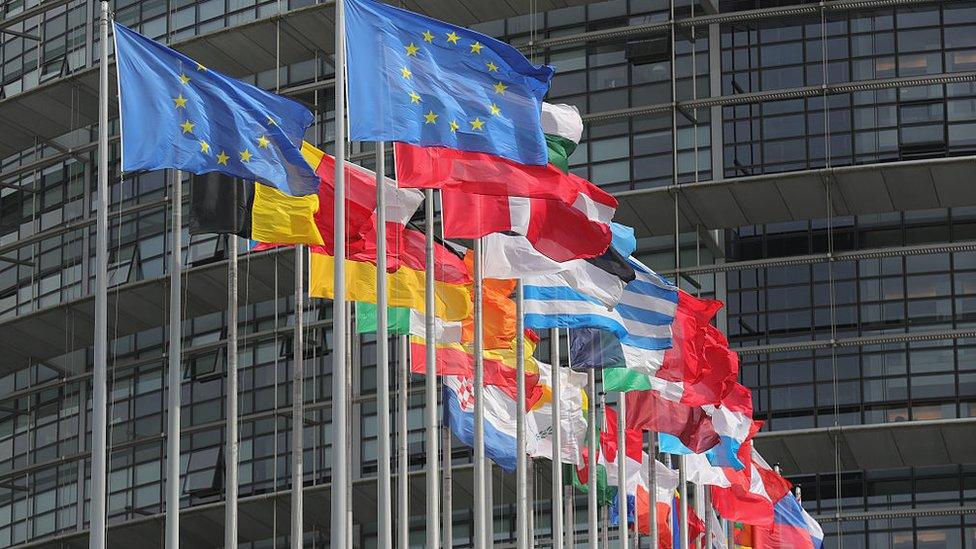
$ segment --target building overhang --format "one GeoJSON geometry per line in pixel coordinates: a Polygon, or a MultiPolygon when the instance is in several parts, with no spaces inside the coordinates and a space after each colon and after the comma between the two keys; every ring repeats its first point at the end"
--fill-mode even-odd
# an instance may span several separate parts
{"type": "MultiPolygon", "coordinates": [[[[94,296],[87,297],[0,321],[0,355],[6,358],[0,362],[0,377],[35,363],[42,363],[62,371],[66,375],[75,375],[86,371],[85,349],[94,343],[94,296]]],[[[165,326],[169,295],[169,277],[124,284],[108,289],[108,332],[110,339],[127,336],[144,330],[165,326]]],[[[290,248],[250,254],[240,260],[239,267],[242,279],[238,300],[240,307],[294,294],[294,252],[290,248]]],[[[183,275],[184,319],[227,309],[227,260],[184,270],[183,275]]]]}
{"type": "Polygon", "coordinates": [[[949,419],[931,420],[765,432],[756,434],[755,446],[769,463],[778,463],[786,475],[826,473],[835,471],[874,470],[933,465],[976,463],[976,418],[955,418],[949,419]]]}
{"type": "Polygon", "coordinates": [[[743,177],[616,193],[619,204],[615,220],[634,227],[639,237],[675,234],[675,198],[678,202],[677,225],[680,231],[724,229],[778,222],[797,221],[843,216],[976,205],[976,196],[972,184],[972,174],[976,172],[976,155],[826,168],[796,172],[743,177]]]}

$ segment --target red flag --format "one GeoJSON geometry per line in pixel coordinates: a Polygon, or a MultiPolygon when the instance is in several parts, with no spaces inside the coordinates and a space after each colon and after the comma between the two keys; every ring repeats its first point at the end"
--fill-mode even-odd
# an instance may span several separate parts
{"type": "MultiPolygon", "coordinates": [[[[731,520],[759,526],[770,526],[773,522],[773,501],[767,491],[763,476],[753,458],[754,454],[751,439],[764,423],[760,421],[754,421],[748,440],[741,445],[738,455],[739,460],[746,466],[740,471],[725,467],[721,468],[732,485],[728,488],[711,486],[712,499],[714,507],[722,517],[731,520]]],[[[778,483],[772,483],[771,487],[777,494],[784,486],[778,483]]]]}
{"type": "Polygon", "coordinates": [[[610,221],[616,208],[616,200],[592,184],[584,181],[583,192],[579,193],[575,203],[569,204],[556,200],[475,194],[454,190],[442,190],[442,200],[445,238],[479,238],[492,233],[511,232],[524,236],[538,252],[558,262],[601,256],[611,243],[610,221]]]}
{"type": "Polygon", "coordinates": [[[577,198],[582,179],[572,174],[567,174],[551,164],[546,166],[526,165],[485,153],[472,152],[440,147],[422,147],[401,143],[394,143],[396,170],[399,186],[406,188],[422,188],[451,189],[473,194],[528,197],[558,200],[570,206],[577,198]]]}
{"type": "Polygon", "coordinates": [[[657,431],[674,435],[687,447],[696,453],[702,453],[719,443],[719,435],[714,428],[711,417],[699,406],[690,406],[664,398],[658,391],[630,391],[626,393],[628,428],[657,431]]]}

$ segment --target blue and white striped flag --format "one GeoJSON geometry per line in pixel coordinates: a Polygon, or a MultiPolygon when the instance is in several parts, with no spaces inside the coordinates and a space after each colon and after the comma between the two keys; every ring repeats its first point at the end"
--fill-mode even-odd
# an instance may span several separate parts
{"type": "MultiPolygon", "coordinates": [[[[630,257],[629,261],[636,271],[636,278],[625,287],[619,303],[613,309],[607,309],[595,298],[569,287],[563,279],[556,275],[545,275],[524,279],[525,313],[525,327],[536,329],[561,328],[595,328],[609,332],[616,337],[624,352],[626,367],[653,374],[663,361],[664,350],[671,348],[671,328],[678,300],[677,289],[638,261],[630,257]]],[[[573,364],[596,367],[603,364],[588,364],[586,357],[573,356],[573,364]]]]}

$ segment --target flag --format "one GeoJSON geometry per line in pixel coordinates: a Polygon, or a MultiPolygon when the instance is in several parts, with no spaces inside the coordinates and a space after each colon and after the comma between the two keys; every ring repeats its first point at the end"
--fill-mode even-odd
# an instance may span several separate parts
{"type": "Polygon", "coordinates": [[[275,244],[296,244],[323,245],[320,231],[312,219],[319,206],[317,195],[309,195],[297,197],[285,194],[273,187],[257,183],[238,180],[217,172],[191,177],[189,228],[190,235],[206,233],[231,234],[257,242],[275,244]]]}
{"type": "MultiPolygon", "coordinates": [[[[425,235],[419,231],[392,222],[387,224],[388,250],[388,305],[396,307],[407,307],[422,311],[425,306],[425,235]]],[[[462,259],[441,244],[435,244],[435,315],[447,321],[463,320],[472,313],[470,289],[471,280],[462,259]]],[[[376,303],[376,270],[375,227],[347,246],[346,277],[346,300],[376,303]]],[[[332,251],[329,247],[311,247],[309,294],[313,297],[334,298],[334,258],[330,255],[332,251]]]]}
{"type": "Polygon", "coordinates": [[[579,143],[583,132],[583,122],[577,107],[573,105],[542,103],[541,121],[548,149],[548,161],[564,172],[569,172],[568,158],[572,155],[579,143]]]}
{"type": "Polygon", "coordinates": [[[275,187],[285,194],[296,196],[315,194],[319,186],[318,179],[303,159],[300,150],[303,135],[313,120],[312,113],[298,102],[279,96],[211,70],[180,53],[116,23],[114,31],[120,111],[122,171],[126,173],[171,168],[198,174],[218,172],[249,181],[255,181],[275,187]]]}
{"type": "MultiPolygon", "coordinates": [[[[609,226],[617,205],[616,199],[591,183],[581,180],[580,191],[571,203],[549,199],[473,193],[465,190],[445,189],[441,192],[444,221],[444,234],[446,238],[480,238],[492,233],[507,232],[525,236],[535,250],[555,261],[567,261],[580,258],[598,257],[606,251],[612,240],[612,233],[609,226]]],[[[566,177],[577,177],[569,173],[566,177]]]]}
{"type": "MultiPolygon", "coordinates": [[[[516,402],[502,390],[487,384],[483,389],[484,399],[484,433],[485,455],[509,473],[514,472],[516,467],[516,402]]],[[[474,386],[468,378],[460,376],[445,376],[443,380],[444,386],[444,422],[461,442],[471,448],[474,443],[474,386]]]]}
{"type": "MultiPolygon", "coordinates": [[[[500,349],[511,348],[516,335],[516,304],[511,297],[516,284],[516,280],[500,279],[486,276],[482,283],[482,321],[482,342],[485,349],[500,349]]],[[[463,343],[474,343],[474,320],[472,315],[463,323],[463,343]]],[[[474,255],[472,251],[468,251],[465,255],[464,261],[470,276],[474,278],[474,255]]],[[[486,261],[483,256],[482,266],[486,261]]]]}
{"type": "Polygon", "coordinates": [[[549,161],[540,118],[542,100],[548,91],[554,68],[547,66],[534,66],[513,46],[479,33],[372,0],[348,0],[345,5],[350,139],[354,141],[394,141],[493,154],[524,164],[544,165],[549,161]]]}
{"type": "Polygon", "coordinates": [[[734,547],[731,549],[754,549],[753,534],[753,526],[740,522],[732,521],[733,535],[733,541],[734,547]]]}
{"type": "MultiPolygon", "coordinates": [[[[561,436],[560,462],[579,465],[582,458],[582,450],[585,446],[587,423],[586,415],[589,404],[584,388],[587,383],[588,375],[565,368],[556,368],[561,382],[560,401],[561,409],[559,425],[561,436]]],[[[531,457],[553,459],[552,444],[553,425],[552,400],[553,367],[537,361],[539,372],[539,384],[542,389],[542,398],[526,416],[526,451],[531,457]]]]}
{"type": "Polygon", "coordinates": [[[711,544],[709,545],[709,549],[729,549],[727,537],[725,530],[713,508],[709,508],[707,512],[709,516],[711,535],[711,544]]]}
{"type": "Polygon", "coordinates": [[[774,506],[774,513],[773,524],[767,527],[755,526],[752,531],[753,546],[758,549],[819,549],[823,546],[824,533],[820,526],[803,508],[792,494],[786,494],[774,506]]]}
{"type": "MultiPolygon", "coordinates": [[[[670,538],[670,505],[673,495],[679,484],[678,472],[666,466],[655,459],[656,491],[654,498],[654,503],[657,509],[657,521],[659,532],[659,545],[670,538]]],[[[635,500],[638,531],[646,535],[650,535],[650,481],[647,470],[650,457],[646,452],[643,456],[644,463],[642,467],[641,482],[637,487],[635,500]]]]}
{"type": "MultiPolygon", "coordinates": [[[[409,335],[411,331],[411,320],[414,313],[423,316],[422,314],[405,307],[388,307],[387,320],[388,335],[409,335]]],[[[360,334],[377,332],[377,304],[365,302],[357,302],[355,309],[357,330],[360,334]]],[[[435,322],[441,322],[435,316],[435,322]]]]}
{"type": "Polygon", "coordinates": [[[726,390],[726,383],[735,381],[738,370],[737,358],[728,348],[727,341],[710,322],[722,305],[720,301],[697,298],[679,290],[678,303],[672,328],[673,334],[673,345],[665,354],[663,364],[655,375],[662,379],[682,384],[682,401],[688,404],[718,404],[726,390]]]}
{"type": "MultiPolygon", "coordinates": [[[[672,434],[694,453],[702,453],[718,444],[719,436],[714,427],[711,417],[700,407],[688,406],[666,397],[667,389],[661,390],[633,391],[626,393],[628,414],[627,423],[629,428],[655,431],[672,434]]],[[[646,378],[658,382],[655,378],[646,378]]]]}
{"type": "Polygon", "coordinates": [[[613,307],[618,303],[626,284],[635,278],[634,270],[611,245],[599,258],[579,259],[562,262],[555,261],[537,251],[525,236],[495,233],[484,236],[482,241],[484,260],[485,276],[489,278],[520,278],[532,275],[547,274],[558,275],[570,287],[582,293],[593,297],[606,307],[613,307]]]}
{"type": "MultiPolygon", "coordinates": [[[[346,234],[350,245],[375,245],[376,173],[351,163],[347,162],[344,169],[346,197],[346,234]],[[369,238],[361,238],[364,233],[374,231],[369,238]]],[[[303,141],[301,152],[307,163],[313,167],[320,181],[318,194],[320,207],[313,218],[318,227],[328,254],[334,249],[334,195],[335,159],[309,143],[303,141]]],[[[385,178],[384,194],[386,201],[386,218],[388,223],[394,223],[402,227],[408,223],[424,198],[423,193],[414,189],[399,188],[395,180],[385,178]]],[[[388,254],[396,255],[399,248],[389,246],[388,254]]]]}
{"type": "MultiPolygon", "coordinates": [[[[571,470],[571,480],[575,489],[586,493],[588,490],[590,461],[588,447],[584,446],[581,451],[580,461],[582,465],[576,467],[569,465],[566,466],[571,470]]],[[[597,499],[598,505],[609,505],[614,495],[612,489],[608,486],[606,469],[604,465],[596,463],[597,479],[597,499]]],[[[600,451],[598,443],[596,452],[600,451]]]]}
{"type": "Polygon", "coordinates": [[[739,459],[747,466],[741,472],[730,468],[722,468],[731,484],[728,488],[711,486],[713,505],[720,515],[730,520],[743,522],[755,526],[772,526],[774,517],[773,504],[789,492],[791,487],[790,483],[771,468],[752,447],[751,442],[747,442],[740,447],[739,459]]]}
{"type": "MultiPolygon", "coordinates": [[[[517,398],[517,382],[514,340],[510,349],[485,350],[483,354],[483,374],[484,384],[500,388],[513,399],[517,398]]],[[[435,370],[437,376],[460,376],[470,378],[474,378],[474,351],[473,346],[447,340],[454,337],[453,331],[450,338],[440,334],[437,346],[435,370]]],[[[531,339],[525,338],[525,362],[526,409],[533,409],[544,397],[544,390],[538,383],[540,377],[538,364],[532,356],[536,344],[531,339]]],[[[411,372],[426,375],[425,357],[426,345],[431,344],[424,336],[422,328],[413,328],[422,323],[412,323],[411,328],[414,332],[410,339],[411,372]]]]}

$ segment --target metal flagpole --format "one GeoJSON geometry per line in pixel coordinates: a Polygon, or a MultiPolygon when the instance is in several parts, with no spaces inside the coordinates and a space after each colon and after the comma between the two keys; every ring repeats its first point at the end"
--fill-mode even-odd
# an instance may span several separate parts
{"type": "Polygon", "coordinates": [[[618,405],[617,437],[618,441],[617,455],[618,483],[618,526],[621,549],[628,549],[628,523],[627,519],[628,513],[627,497],[626,472],[626,393],[620,391],[618,405]]]}
{"type": "Polygon", "coordinates": [[[443,483],[443,534],[442,539],[444,549],[451,549],[453,545],[453,478],[451,448],[451,432],[449,426],[445,425],[443,429],[444,438],[442,447],[444,476],[443,483]]]}
{"type": "Polygon", "coordinates": [[[332,421],[333,435],[332,456],[333,462],[332,473],[330,541],[332,547],[346,548],[346,497],[345,490],[348,473],[348,466],[345,450],[348,444],[346,409],[347,405],[345,360],[347,343],[346,326],[345,241],[346,237],[345,214],[345,182],[344,178],[346,129],[345,120],[345,45],[344,0],[336,0],[335,75],[335,150],[334,219],[334,258],[333,341],[333,386],[332,421]]]}
{"type": "Polygon", "coordinates": [[[595,549],[598,545],[598,506],[597,457],[597,431],[596,424],[597,418],[596,401],[596,376],[595,369],[589,368],[588,373],[589,406],[588,415],[588,483],[587,494],[588,526],[588,546],[595,549]]]}
{"type": "Polygon", "coordinates": [[[679,486],[680,510],[679,520],[680,536],[680,549],[688,549],[689,545],[688,518],[688,497],[686,473],[685,459],[683,455],[678,455],[679,486]]]}
{"type": "Polygon", "coordinates": [[[172,175],[172,210],[170,284],[170,304],[168,362],[168,414],[166,474],[166,549],[176,549],[180,546],[179,537],[180,457],[181,371],[182,329],[181,315],[182,279],[182,243],[182,178],[180,170],[173,170],[172,175]]]}
{"type": "Polygon", "coordinates": [[[648,473],[649,481],[649,519],[650,545],[651,549],[658,549],[658,523],[656,499],[657,481],[656,471],[657,441],[657,431],[648,431],[649,440],[648,449],[649,459],[649,469],[648,473]]]}
{"type": "Polygon", "coordinates": [[[552,398],[551,410],[552,416],[552,452],[551,473],[552,491],[551,500],[552,516],[551,520],[553,536],[553,549],[563,549],[563,511],[562,504],[561,445],[562,441],[560,425],[561,417],[561,382],[559,373],[560,357],[559,332],[558,328],[552,328],[550,332],[551,375],[552,398]]]}
{"type": "Polygon", "coordinates": [[[435,313],[434,210],[433,190],[429,189],[425,191],[425,228],[426,232],[425,249],[425,332],[427,339],[425,349],[425,404],[426,470],[426,541],[428,549],[440,549],[439,532],[438,447],[438,419],[437,398],[438,384],[436,374],[436,338],[435,313]]]}
{"type": "Polygon", "coordinates": [[[527,461],[527,481],[526,485],[527,489],[527,515],[528,545],[528,549],[534,549],[535,545],[535,478],[535,462],[531,459],[527,461]]]}
{"type": "Polygon", "coordinates": [[[400,335],[399,340],[399,359],[400,389],[398,393],[398,453],[397,457],[398,497],[397,511],[398,515],[397,530],[397,545],[399,549],[408,549],[409,543],[408,475],[408,416],[409,366],[409,335],[400,335]]]}
{"type": "Polygon", "coordinates": [[[617,404],[617,494],[618,528],[620,532],[620,548],[628,549],[627,533],[627,394],[622,392],[620,396],[620,400],[617,404]]]}
{"type": "Polygon", "coordinates": [[[389,356],[387,276],[385,173],[385,151],[383,142],[377,142],[375,157],[376,186],[377,190],[376,201],[377,293],[376,324],[376,367],[378,438],[378,454],[377,527],[378,547],[392,547],[391,468],[389,382],[389,356]]]}
{"type": "Polygon", "coordinates": [[[107,399],[107,272],[109,185],[108,162],[109,141],[108,136],[109,119],[108,112],[109,89],[108,82],[108,54],[109,2],[102,0],[100,9],[99,125],[98,168],[97,194],[99,202],[96,214],[96,274],[93,385],[91,479],[90,535],[89,544],[91,549],[105,549],[106,541],[107,399]]]}
{"type": "Polygon", "coordinates": [[[702,491],[703,513],[700,515],[705,523],[705,530],[703,547],[711,549],[712,545],[712,536],[719,534],[712,531],[712,524],[711,515],[712,511],[711,506],[710,489],[706,486],[701,486],[702,491]]]}
{"type": "MultiPolygon", "coordinates": [[[[605,549],[609,549],[609,515],[608,506],[604,506],[602,510],[601,530],[602,536],[602,545],[605,549]]],[[[604,424],[606,428],[606,395],[602,391],[599,395],[599,404],[600,408],[603,412],[604,424]]],[[[597,460],[594,460],[593,465],[595,469],[597,460]]]]}
{"type": "Polygon", "coordinates": [[[475,549],[484,549],[487,545],[487,518],[486,503],[483,496],[486,492],[486,476],[484,438],[483,333],[483,285],[482,242],[479,238],[474,240],[473,254],[474,272],[474,349],[475,353],[474,390],[474,474],[475,514],[474,545],[475,549]]]}
{"type": "MultiPolygon", "coordinates": [[[[228,277],[227,340],[226,350],[227,358],[226,362],[227,372],[226,401],[225,484],[225,519],[224,546],[233,548],[238,546],[238,404],[237,400],[238,378],[238,237],[234,235],[227,235],[227,245],[229,254],[228,277]]],[[[235,185],[240,189],[240,181],[235,181],[235,185]]]]}
{"type": "Polygon", "coordinates": [[[526,440],[526,429],[525,420],[527,413],[526,406],[524,328],[524,297],[522,281],[518,278],[515,289],[516,321],[516,375],[517,379],[516,450],[516,535],[517,549],[528,549],[529,545],[528,526],[528,500],[527,471],[526,440]]]}
{"type": "Polygon", "coordinates": [[[304,398],[304,358],[303,325],[304,299],[304,264],[305,246],[298,244],[295,248],[295,316],[293,342],[292,401],[292,438],[291,459],[292,463],[291,480],[292,491],[291,496],[291,527],[290,536],[292,549],[301,549],[303,545],[303,504],[304,398]]]}

